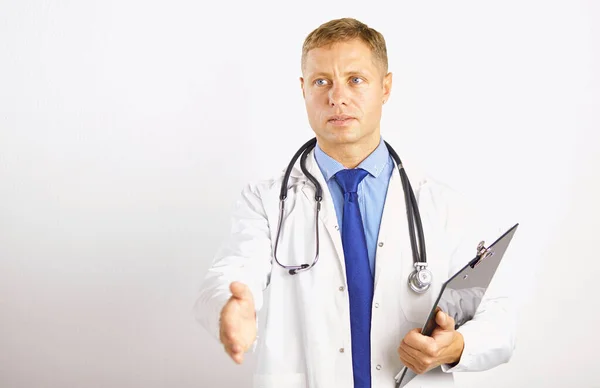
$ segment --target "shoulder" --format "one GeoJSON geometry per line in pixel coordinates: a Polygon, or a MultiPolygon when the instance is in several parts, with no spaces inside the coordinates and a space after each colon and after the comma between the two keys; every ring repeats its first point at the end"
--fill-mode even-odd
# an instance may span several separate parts
{"type": "Polygon", "coordinates": [[[418,202],[424,202],[426,201],[442,210],[443,207],[447,212],[451,208],[459,208],[466,211],[469,206],[469,202],[465,195],[445,181],[418,166],[411,164],[404,164],[407,175],[417,198],[418,202]]]}
{"type": "Polygon", "coordinates": [[[294,187],[308,180],[301,170],[298,159],[292,168],[287,179],[285,176],[287,166],[278,168],[273,168],[271,172],[266,177],[262,177],[248,180],[244,186],[243,192],[248,192],[263,198],[267,196],[270,201],[275,194],[278,199],[284,179],[286,179],[286,187],[290,190],[294,187]]]}
{"type": "Polygon", "coordinates": [[[251,193],[260,197],[264,196],[271,193],[275,191],[279,192],[281,187],[285,172],[284,169],[280,171],[276,171],[265,177],[253,178],[248,180],[244,185],[242,191],[245,192],[251,193]]]}
{"type": "MultiPolygon", "coordinates": [[[[278,206],[279,199],[282,186],[285,176],[285,167],[278,170],[275,170],[269,175],[265,177],[252,179],[248,180],[244,185],[242,189],[242,196],[246,198],[250,197],[269,205],[278,206]]],[[[303,179],[297,176],[298,175],[293,173],[288,177],[286,185],[289,190],[305,179],[303,179]]]]}
{"type": "Polygon", "coordinates": [[[421,169],[412,166],[407,168],[407,172],[415,193],[419,207],[423,207],[437,215],[447,231],[465,232],[469,231],[474,233],[473,239],[478,238],[492,241],[514,224],[511,212],[500,206],[495,207],[483,206],[487,202],[482,197],[486,193],[468,193],[421,169]]]}
{"type": "Polygon", "coordinates": [[[414,191],[420,211],[438,221],[446,232],[457,233],[463,233],[470,229],[475,229],[478,236],[494,236],[507,225],[503,217],[497,214],[493,209],[483,208],[481,202],[481,198],[468,193],[418,167],[406,165],[406,171],[414,191]]]}

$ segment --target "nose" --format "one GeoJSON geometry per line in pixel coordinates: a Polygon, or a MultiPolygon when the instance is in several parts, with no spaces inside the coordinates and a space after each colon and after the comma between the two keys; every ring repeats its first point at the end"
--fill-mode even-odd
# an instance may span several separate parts
{"type": "Polygon", "coordinates": [[[335,107],[333,106],[347,105],[348,99],[347,91],[345,85],[338,83],[334,83],[329,91],[329,102],[330,106],[335,107]]]}

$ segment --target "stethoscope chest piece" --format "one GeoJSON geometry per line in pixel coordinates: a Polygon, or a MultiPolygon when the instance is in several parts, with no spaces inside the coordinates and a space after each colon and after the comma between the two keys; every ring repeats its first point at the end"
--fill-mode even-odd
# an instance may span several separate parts
{"type": "Polygon", "coordinates": [[[432,275],[431,271],[427,269],[427,263],[419,262],[414,264],[415,270],[410,274],[408,279],[408,283],[411,289],[415,292],[419,294],[425,293],[430,287],[432,282],[432,275]]]}

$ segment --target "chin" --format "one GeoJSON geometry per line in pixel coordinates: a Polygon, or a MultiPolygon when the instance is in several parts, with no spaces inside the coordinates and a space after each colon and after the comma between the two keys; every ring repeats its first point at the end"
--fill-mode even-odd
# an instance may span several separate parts
{"type": "Polygon", "coordinates": [[[321,139],[331,144],[339,144],[339,145],[355,143],[359,141],[363,138],[364,134],[359,133],[352,131],[344,131],[338,130],[336,131],[328,131],[325,133],[320,135],[321,139]]]}
{"type": "Polygon", "coordinates": [[[342,142],[346,143],[351,142],[355,142],[369,136],[369,134],[364,132],[358,125],[357,126],[353,126],[338,128],[340,127],[327,128],[327,132],[329,133],[332,138],[335,138],[342,142]]]}

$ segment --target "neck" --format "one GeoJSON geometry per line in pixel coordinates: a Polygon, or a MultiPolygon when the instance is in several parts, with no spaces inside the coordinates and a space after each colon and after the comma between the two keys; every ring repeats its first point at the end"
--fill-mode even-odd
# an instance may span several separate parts
{"type": "Polygon", "coordinates": [[[365,141],[353,143],[333,144],[322,142],[318,138],[319,146],[323,151],[325,153],[340,163],[346,168],[351,169],[356,167],[374,151],[378,146],[380,142],[380,136],[378,135],[365,141]]]}

